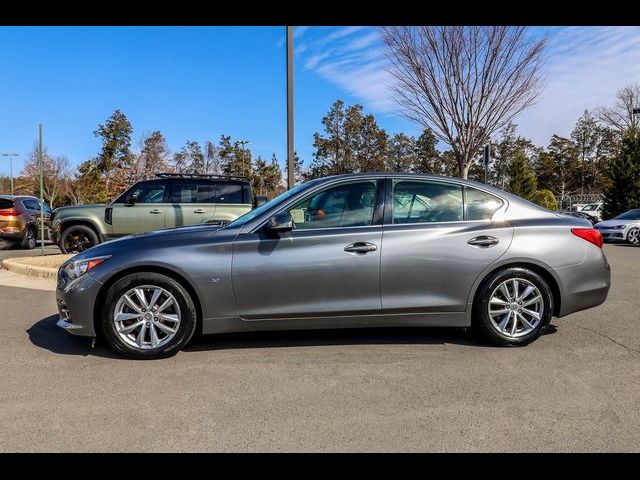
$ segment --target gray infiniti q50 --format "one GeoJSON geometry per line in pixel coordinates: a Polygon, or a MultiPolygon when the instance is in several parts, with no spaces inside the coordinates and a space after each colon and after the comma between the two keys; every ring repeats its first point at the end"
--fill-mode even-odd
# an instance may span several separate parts
{"type": "Polygon", "coordinates": [[[223,227],[206,225],[151,231],[98,245],[70,259],[59,269],[57,295],[60,318],[57,325],[76,335],[103,338],[115,351],[132,358],[155,358],[171,356],[187,344],[196,331],[207,334],[228,332],[353,327],[420,326],[470,327],[494,344],[506,346],[526,345],[538,337],[553,316],[559,317],[604,303],[610,286],[610,268],[602,251],[602,236],[586,220],[557,214],[503,191],[474,182],[438,176],[381,173],[337,176],[317,179],[298,186],[223,227]]]}

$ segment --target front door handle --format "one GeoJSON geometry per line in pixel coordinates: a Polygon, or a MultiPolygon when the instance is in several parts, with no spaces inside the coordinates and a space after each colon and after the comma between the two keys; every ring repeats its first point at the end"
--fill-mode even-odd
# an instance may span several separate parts
{"type": "Polygon", "coordinates": [[[377,245],[367,242],[357,242],[348,245],[344,247],[344,252],[363,254],[377,250],[377,245]]]}
{"type": "Polygon", "coordinates": [[[153,214],[158,214],[162,213],[162,211],[158,209],[157,209],[150,210],[150,213],[153,214]]]}
{"type": "Polygon", "coordinates": [[[490,247],[495,245],[499,243],[499,241],[496,237],[488,236],[482,236],[474,237],[467,242],[469,245],[481,247],[490,247]]]}
{"type": "Polygon", "coordinates": [[[206,211],[202,209],[198,209],[194,210],[194,213],[197,214],[202,214],[206,213],[206,211]]]}

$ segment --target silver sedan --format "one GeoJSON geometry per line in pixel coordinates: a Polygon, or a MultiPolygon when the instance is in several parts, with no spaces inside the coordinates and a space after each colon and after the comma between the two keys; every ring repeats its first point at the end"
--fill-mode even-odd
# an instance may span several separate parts
{"type": "Polygon", "coordinates": [[[100,338],[124,356],[144,359],[171,356],[187,344],[196,331],[206,334],[266,330],[406,326],[469,327],[484,339],[501,346],[523,346],[538,338],[553,316],[560,317],[604,303],[610,286],[610,269],[602,250],[602,235],[583,219],[556,214],[503,191],[482,184],[446,177],[403,174],[360,174],[329,177],[305,182],[223,227],[202,225],[149,232],[98,245],[72,258],[59,269],[57,297],[60,315],[58,325],[73,334],[100,338]]]}

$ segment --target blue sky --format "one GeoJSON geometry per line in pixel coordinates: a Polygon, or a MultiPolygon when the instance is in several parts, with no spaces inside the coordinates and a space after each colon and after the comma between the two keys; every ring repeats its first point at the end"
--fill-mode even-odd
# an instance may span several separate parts
{"type": "MultiPolygon", "coordinates": [[[[286,142],[284,27],[0,27],[0,151],[21,153],[13,172],[17,172],[37,137],[37,122],[44,123],[45,143],[52,154],[67,156],[74,165],[98,153],[99,141],[91,133],[118,107],[127,115],[134,127],[134,147],[143,134],[159,129],[164,133],[172,150],[177,152],[187,139],[202,141],[229,134],[237,139],[250,140],[254,154],[269,158],[273,152],[284,162],[286,142]]],[[[376,27],[296,27],[295,89],[296,148],[307,165],[312,159],[313,132],[321,129],[321,119],[337,97],[350,104],[360,102],[388,132],[420,133],[418,127],[399,116],[390,97],[382,47],[376,27]]],[[[538,103],[518,117],[519,131],[544,146],[553,133],[568,135],[576,119],[584,109],[612,103],[616,90],[640,78],[640,27],[534,27],[532,35],[550,34],[547,85],[538,103]]],[[[8,173],[7,157],[0,157],[0,172],[8,173]]]]}

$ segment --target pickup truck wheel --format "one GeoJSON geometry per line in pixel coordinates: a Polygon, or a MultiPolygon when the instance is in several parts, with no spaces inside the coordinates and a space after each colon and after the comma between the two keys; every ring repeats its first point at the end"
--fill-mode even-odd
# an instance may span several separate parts
{"type": "Polygon", "coordinates": [[[65,229],[62,234],[60,239],[59,246],[63,253],[79,253],[99,244],[99,240],[97,234],[90,228],[84,225],[74,225],[65,229]]]}

